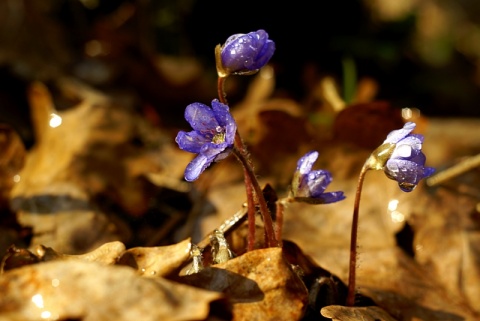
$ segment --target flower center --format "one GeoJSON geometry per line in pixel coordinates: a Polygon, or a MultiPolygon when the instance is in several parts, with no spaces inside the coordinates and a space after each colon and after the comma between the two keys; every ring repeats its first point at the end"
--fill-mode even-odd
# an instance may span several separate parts
{"type": "Polygon", "coordinates": [[[212,142],[216,144],[220,144],[225,142],[225,130],[221,126],[217,126],[215,129],[215,130],[217,133],[213,136],[212,141],[212,142]]]}
{"type": "Polygon", "coordinates": [[[216,144],[224,143],[225,141],[225,133],[219,133],[215,135],[214,135],[212,139],[212,142],[216,144]]]}

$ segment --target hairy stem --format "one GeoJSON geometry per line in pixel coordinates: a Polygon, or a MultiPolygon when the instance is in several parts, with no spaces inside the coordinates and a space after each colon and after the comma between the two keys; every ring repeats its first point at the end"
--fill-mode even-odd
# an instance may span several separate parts
{"type": "MultiPolygon", "coordinates": [[[[254,172],[253,167],[246,148],[237,130],[235,134],[234,153],[244,167],[244,171],[247,197],[248,211],[248,250],[252,250],[254,248],[255,238],[255,206],[258,204],[264,223],[266,238],[266,247],[278,246],[277,239],[276,241],[271,215],[266,203],[264,196],[254,172]]],[[[224,89],[225,85],[226,77],[218,77],[217,82],[217,91],[220,103],[227,104],[226,94],[224,89]]]]}
{"type": "Polygon", "coordinates": [[[247,247],[247,251],[251,251],[254,250],[255,242],[255,235],[256,231],[255,218],[256,213],[255,206],[255,202],[253,193],[252,188],[252,183],[246,169],[244,169],[244,176],[247,198],[247,208],[248,228],[247,247]]]}
{"type": "Polygon", "coordinates": [[[224,90],[226,77],[218,77],[217,80],[217,92],[219,99],[220,102],[227,105],[226,93],[225,90],[224,90]]]}
{"type": "Polygon", "coordinates": [[[355,302],[356,271],[357,249],[357,238],[358,230],[359,210],[361,194],[365,175],[370,168],[366,162],[364,166],[363,166],[358,179],[356,192],[355,197],[351,231],[350,254],[349,271],[348,288],[348,292],[346,302],[346,306],[353,306],[355,302]]]}
{"type": "Polygon", "coordinates": [[[258,203],[259,209],[263,219],[266,237],[266,246],[271,247],[278,246],[274,231],[272,218],[262,191],[259,184],[249,160],[245,154],[245,150],[243,144],[238,147],[237,141],[241,140],[237,132],[235,142],[234,153],[239,160],[242,164],[244,168],[244,173],[249,177],[252,188],[253,186],[253,191],[256,197],[256,202],[258,203]],[[243,146],[243,153],[241,150],[243,146]]]}

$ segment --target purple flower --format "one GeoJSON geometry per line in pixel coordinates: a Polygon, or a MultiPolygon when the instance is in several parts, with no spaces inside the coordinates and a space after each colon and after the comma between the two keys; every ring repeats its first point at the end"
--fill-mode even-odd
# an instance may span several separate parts
{"type": "Polygon", "coordinates": [[[212,108],[200,103],[193,103],[187,106],[185,112],[185,118],[194,130],[189,132],[180,131],[175,140],[181,149],[198,155],[187,165],[184,176],[187,181],[195,181],[199,176],[213,161],[217,161],[223,159],[229,155],[234,142],[235,133],[237,127],[235,121],[230,113],[227,105],[221,103],[216,99],[212,101],[212,108]]]}
{"type": "Polygon", "coordinates": [[[409,192],[413,190],[421,179],[425,178],[433,174],[436,169],[429,167],[424,167],[426,158],[421,150],[424,137],[420,134],[410,134],[417,125],[412,122],[407,122],[402,129],[392,131],[388,135],[384,143],[396,144],[394,150],[383,169],[387,177],[398,182],[400,188],[405,192],[409,192]]]}
{"type": "Polygon", "coordinates": [[[292,186],[292,193],[295,200],[300,201],[317,204],[324,204],[336,202],[344,199],[345,197],[342,191],[323,193],[332,180],[331,172],[324,170],[312,170],[312,166],[317,159],[319,155],[317,151],[310,151],[301,158],[297,163],[297,169],[294,176],[292,186]]]}
{"type": "Polygon", "coordinates": [[[240,74],[254,72],[266,65],[273,55],[275,48],[275,44],[272,40],[268,39],[268,34],[263,30],[258,30],[258,31],[245,34],[237,34],[230,36],[220,50],[222,68],[226,74],[236,73],[240,74]]]}

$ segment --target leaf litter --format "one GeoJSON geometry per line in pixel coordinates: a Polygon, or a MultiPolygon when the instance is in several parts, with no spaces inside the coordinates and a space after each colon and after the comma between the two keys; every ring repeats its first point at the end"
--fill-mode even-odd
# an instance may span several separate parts
{"type": "MultiPolygon", "coordinates": [[[[202,246],[203,269],[191,275],[185,275],[185,268],[190,262],[191,242],[198,243],[241,208],[245,200],[241,174],[235,174],[233,160],[217,164],[196,185],[186,187],[181,180],[182,169],[189,160],[184,154],[174,152],[167,133],[152,128],[141,118],[132,117],[132,111],[85,87],[65,82],[81,94],[81,104],[67,112],[56,111],[46,87],[36,83],[32,88],[31,104],[37,108],[34,119],[39,137],[36,147],[26,153],[25,165],[20,166],[6,155],[4,159],[20,170],[21,183],[13,186],[10,200],[22,226],[33,228],[30,249],[6,248],[2,262],[0,320],[76,319],[89,320],[129,319],[198,320],[216,319],[253,320],[321,320],[322,316],[334,320],[476,320],[480,309],[476,301],[479,291],[478,210],[477,171],[435,188],[420,185],[414,194],[402,194],[394,183],[372,173],[367,179],[361,208],[359,270],[359,303],[368,306],[351,308],[343,307],[347,275],[352,204],[356,177],[368,152],[358,140],[365,136],[353,134],[362,129],[361,116],[349,132],[338,136],[338,130],[348,126],[338,123],[336,129],[314,122],[308,113],[289,100],[270,100],[269,84],[259,86],[265,93],[251,93],[243,107],[238,107],[239,123],[255,118],[247,142],[256,152],[262,184],[271,183],[279,194],[288,192],[288,183],[297,158],[310,149],[320,150],[319,167],[329,169],[335,177],[330,189],[345,191],[346,201],[325,206],[289,205],[285,211],[284,248],[260,249],[245,253],[244,223],[224,232],[232,253],[232,259],[212,265],[211,244],[202,246]],[[161,224],[173,228],[180,222],[191,225],[192,240],[179,230],[176,244],[149,247],[125,246],[139,240],[162,240],[150,227],[138,223],[133,230],[128,223],[149,215],[148,201],[154,197],[184,204],[177,209],[163,203],[161,224]],[[63,122],[73,122],[68,128],[78,128],[69,145],[61,144],[61,138],[69,134],[45,125],[52,113],[60,115],[63,122]],[[89,163],[106,169],[101,176],[90,175],[89,163]],[[304,128],[300,135],[290,135],[285,131],[293,124],[304,128]],[[275,147],[272,143],[278,136],[284,149],[275,147]],[[405,234],[410,228],[412,238],[399,241],[405,234]],[[104,200],[116,205],[114,211],[105,205],[104,200]],[[202,204],[201,210],[190,205],[202,204]],[[291,150],[292,138],[296,147],[291,150]]],[[[469,135],[468,143],[454,144],[458,139],[447,136],[443,144],[436,144],[429,160],[435,166],[444,164],[445,155],[460,157],[480,146],[480,142],[469,135]]],[[[455,125],[431,119],[423,127],[427,141],[435,141],[440,131],[455,137],[455,125]]],[[[385,104],[367,107],[367,114],[379,108],[385,112],[385,104]]],[[[15,141],[11,137],[12,151],[18,151],[15,141]]],[[[262,241],[262,230],[258,228],[258,243],[262,241]]]]}

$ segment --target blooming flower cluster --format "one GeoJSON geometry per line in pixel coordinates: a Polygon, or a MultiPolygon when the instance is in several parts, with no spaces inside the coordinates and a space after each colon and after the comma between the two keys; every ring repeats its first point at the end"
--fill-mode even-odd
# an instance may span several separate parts
{"type": "MultiPolygon", "coordinates": [[[[200,103],[192,103],[185,109],[185,118],[194,130],[189,132],[180,131],[176,138],[176,142],[182,150],[198,154],[186,168],[184,176],[187,181],[194,181],[212,162],[220,160],[228,156],[233,146],[237,127],[227,105],[217,100],[212,100],[212,108],[200,103]]],[[[275,43],[268,38],[268,34],[262,30],[245,34],[236,34],[229,37],[223,46],[218,46],[217,68],[223,76],[231,74],[246,74],[255,72],[269,62],[275,50],[275,43]]]]}
{"type": "Polygon", "coordinates": [[[189,164],[186,168],[184,177],[188,181],[195,181],[203,171],[213,162],[223,159],[229,155],[234,142],[235,134],[237,127],[236,123],[231,114],[227,105],[221,103],[217,100],[213,100],[211,108],[201,103],[193,103],[187,106],[185,112],[185,118],[194,130],[189,132],[180,131],[175,140],[181,149],[193,153],[198,154],[189,164]]]}
{"type": "Polygon", "coordinates": [[[390,132],[383,144],[395,144],[395,148],[386,163],[383,169],[387,177],[398,182],[399,186],[403,191],[408,192],[412,191],[417,185],[421,179],[431,176],[436,169],[429,167],[425,167],[426,158],[421,149],[424,138],[422,134],[414,134],[410,133],[415,129],[416,124],[412,122],[407,122],[402,129],[390,132]]]}
{"type": "Polygon", "coordinates": [[[295,200],[300,201],[317,204],[326,204],[336,202],[344,199],[345,197],[342,191],[324,193],[324,192],[332,180],[332,176],[330,172],[325,170],[312,170],[313,165],[317,159],[319,155],[317,151],[310,151],[303,156],[297,163],[297,167],[292,184],[292,194],[295,200]]]}
{"type": "Polygon", "coordinates": [[[260,30],[246,34],[236,34],[229,37],[220,49],[220,53],[221,63],[220,68],[225,75],[232,74],[246,74],[254,72],[266,65],[273,55],[275,50],[275,43],[268,38],[268,34],[263,30],[260,30]]]}
{"type": "MultiPolygon", "coordinates": [[[[228,38],[225,44],[214,49],[218,76],[217,87],[220,101],[215,99],[210,107],[201,103],[192,103],[185,109],[185,118],[194,130],[189,132],[181,131],[177,134],[176,141],[181,149],[198,155],[186,167],[184,176],[186,181],[195,181],[212,162],[224,159],[233,151],[244,167],[247,201],[247,215],[248,223],[247,250],[255,250],[255,218],[258,211],[264,221],[265,238],[265,247],[281,246],[284,207],[287,202],[303,202],[313,204],[327,204],[342,201],[346,197],[342,191],[325,192],[333,177],[329,171],[312,169],[319,155],[317,151],[310,151],[298,160],[288,197],[276,201],[276,213],[274,221],[253,169],[247,150],[237,130],[237,126],[227,104],[224,83],[228,76],[233,74],[242,75],[253,74],[268,63],[275,50],[275,43],[268,38],[268,34],[263,29],[245,34],[236,34],[228,38]]],[[[348,306],[353,306],[355,302],[357,244],[360,198],[365,175],[370,170],[383,170],[388,178],[397,181],[402,191],[410,192],[417,186],[420,180],[433,174],[434,169],[425,166],[426,158],[422,151],[423,135],[411,133],[416,127],[415,123],[408,122],[401,129],[390,132],[382,145],[373,151],[362,167],[359,177],[355,195],[351,235],[348,290],[346,302],[348,306]]],[[[211,240],[215,253],[213,262],[219,263],[232,257],[227,243],[223,236],[215,232],[211,240]]],[[[187,274],[199,272],[202,267],[201,253],[198,249],[191,252],[193,264],[187,274]]]]}

